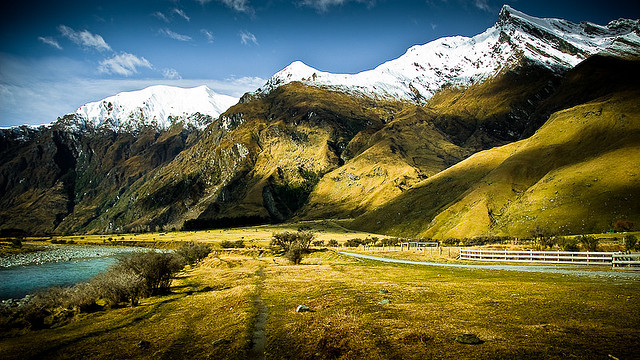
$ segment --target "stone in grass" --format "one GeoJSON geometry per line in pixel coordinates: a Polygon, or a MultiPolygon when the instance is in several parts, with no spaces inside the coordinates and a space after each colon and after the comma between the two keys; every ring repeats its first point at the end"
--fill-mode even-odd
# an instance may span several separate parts
{"type": "Polygon", "coordinates": [[[454,340],[460,343],[465,344],[475,345],[484,343],[484,341],[480,340],[476,335],[472,334],[462,334],[464,335],[457,336],[454,340]]]}
{"type": "Polygon", "coordinates": [[[310,308],[306,305],[301,304],[296,308],[296,312],[300,313],[303,312],[309,312],[310,310],[310,308]]]}
{"type": "Polygon", "coordinates": [[[230,343],[231,342],[227,339],[223,338],[220,338],[212,342],[212,345],[215,346],[222,345],[230,343]]]}
{"type": "Polygon", "coordinates": [[[145,349],[147,348],[152,344],[148,341],[142,340],[143,341],[139,341],[136,346],[141,349],[145,349]]]}
{"type": "Polygon", "coordinates": [[[383,288],[378,291],[382,294],[388,294],[389,292],[387,289],[383,288]]]}
{"type": "Polygon", "coordinates": [[[384,299],[380,301],[377,303],[380,305],[385,305],[390,303],[390,300],[386,299],[384,299]]]}

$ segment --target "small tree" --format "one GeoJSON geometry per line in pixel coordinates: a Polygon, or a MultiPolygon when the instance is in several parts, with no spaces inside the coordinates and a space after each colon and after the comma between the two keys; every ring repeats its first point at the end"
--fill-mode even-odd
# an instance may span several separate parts
{"type": "Polygon", "coordinates": [[[584,235],[580,237],[580,242],[587,251],[595,252],[597,249],[599,243],[599,239],[593,236],[585,235],[584,235]]]}
{"type": "Polygon", "coordinates": [[[633,250],[638,248],[638,241],[636,236],[634,235],[628,235],[624,237],[623,241],[625,248],[626,252],[630,252],[633,250]]]}
{"type": "Polygon", "coordinates": [[[146,294],[154,294],[168,291],[172,279],[175,274],[183,268],[183,263],[181,257],[172,253],[163,253],[151,251],[143,253],[132,253],[121,256],[118,260],[117,268],[122,272],[131,271],[144,279],[145,284],[146,294]]]}
{"type": "Polygon", "coordinates": [[[546,228],[540,226],[536,226],[535,228],[530,231],[530,233],[536,244],[544,248],[553,246],[553,241],[551,232],[546,228]]]}
{"type": "Polygon", "coordinates": [[[628,220],[624,219],[620,219],[615,222],[614,226],[614,230],[617,232],[626,232],[632,230],[634,226],[635,225],[633,221],[628,220]]]}
{"type": "Polygon", "coordinates": [[[270,245],[273,252],[280,253],[284,253],[286,258],[295,264],[299,264],[301,262],[303,254],[308,252],[311,244],[315,236],[312,232],[304,231],[299,231],[297,232],[289,232],[273,233],[270,245]]]}
{"type": "Polygon", "coordinates": [[[327,246],[332,247],[338,247],[339,245],[338,241],[334,239],[332,239],[327,242],[327,246]]]}

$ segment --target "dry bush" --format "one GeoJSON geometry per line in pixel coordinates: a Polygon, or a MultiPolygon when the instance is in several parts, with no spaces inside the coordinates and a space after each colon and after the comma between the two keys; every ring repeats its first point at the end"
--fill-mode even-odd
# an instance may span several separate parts
{"type": "Polygon", "coordinates": [[[163,253],[151,251],[143,253],[132,253],[119,257],[117,265],[114,268],[122,272],[130,271],[142,277],[145,283],[145,295],[161,293],[168,291],[172,279],[175,274],[183,268],[182,258],[174,253],[163,253]]]}
{"type": "Polygon", "coordinates": [[[175,253],[179,256],[183,258],[183,263],[186,265],[191,265],[196,263],[207,257],[212,250],[210,245],[202,243],[198,243],[191,241],[182,245],[175,253]]]}

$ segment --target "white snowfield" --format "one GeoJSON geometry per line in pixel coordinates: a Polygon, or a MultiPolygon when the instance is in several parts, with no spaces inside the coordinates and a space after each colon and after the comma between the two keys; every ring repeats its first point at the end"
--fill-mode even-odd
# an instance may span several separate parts
{"type": "Polygon", "coordinates": [[[239,98],[218,94],[204,85],[193,88],[184,88],[160,85],[145,88],[137,91],[123,92],[96,102],[86,104],[75,111],[76,122],[81,122],[80,127],[91,127],[95,129],[110,129],[116,131],[135,131],[145,126],[150,126],[160,129],[167,129],[175,122],[184,121],[186,126],[191,126],[197,128],[205,128],[211,120],[216,118],[230,107],[238,102],[239,98]],[[196,116],[198,114],[212,117],[208,120],[203,116],[196,116]]]}
{"type": "Polygon", "coordinates": [[[496,24],[482,33],[471,38],[459,36],[442,38],[426,44],[411,47],[406,53],[397,59],[386,62],[374,69],[356,74],[334,74],[317,70],[299,61],[294,62],[268,80],[264,87],[257,90],[256,94],[266,94],[289,82],[299,81],[309,85],[320,86],[353,94],[377,98],[406,100],[421,103],[429,98],[444,85],[467,85],[484,80],[520,62],[525,58],[555,70],[570,69],[592,54],[605,53],[621,56],[640,56],[640,21],[622,19],[611,22],[605,26],[584,22],[577,24],[564,20],[532,17],[505,5],[502,9],[496,24]]]}

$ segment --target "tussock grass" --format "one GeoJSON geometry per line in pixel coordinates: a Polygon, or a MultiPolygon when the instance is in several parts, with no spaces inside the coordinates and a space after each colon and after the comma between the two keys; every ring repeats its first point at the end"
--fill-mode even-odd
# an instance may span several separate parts
{"type": "Polygon", "coordinates": [[[113,309],[84,315],[58,328],[30,332],[14,337],[0,338],[0,357],[4,359],[67,358],[109,359],[114,358],[198,358],[239,359],[248,358],[257,311],[254,299],[259,294],[266,309],[266,359],[423,359],[427,358],[452,359],[468,358],[481,359],[564,359],[568,357],[586,359],[606,358],[610,354],[618,358],[632,358],[640,340],[640,285],[636,282],[545,274],[441,268],[383,263],[356,259],[329,251],[311,253],[304,258],[301,265],[292,265],[284,259],[255,251],[214,251],[196,267],[184,272],[173,282],[170,294],[143,299],[138,307],[113,309]],[[466,345],[455,342],[455,337],[468,333],[477,335],[484,343],[480,345],[466,345]],[[297,313],[296,307],[301,304],[309,306],[311,312],[297,313]],[[148,341],[146,346],[138,347],[139,341],[148,341]],[[380,305],[382,299],[390,300],[388,304],[380,305]]]}

